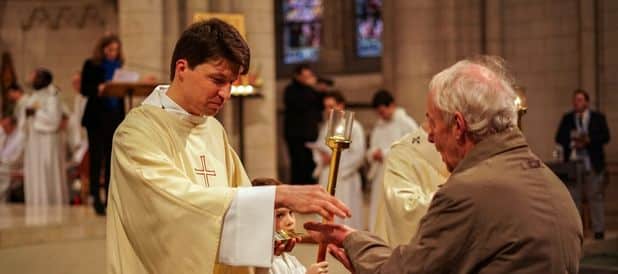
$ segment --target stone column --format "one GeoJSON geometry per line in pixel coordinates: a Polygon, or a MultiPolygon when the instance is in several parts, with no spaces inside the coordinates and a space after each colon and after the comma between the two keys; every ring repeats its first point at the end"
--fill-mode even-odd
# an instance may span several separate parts
{"type": "Polygon", "coordinates": [[[596,55],[596,48],[595,19],[594,9],[595,1],[579,0],[579,7],[578,11],[579,23],[579,39],[578,43],[579,53],[579,87],[585,90],[590,94],[591,104],[593,107],[597,101],[596,94],[597,87],[596,82],[596,78],[597,70],[595,61],[596,55]]]}
{"type": "Polygon", "coordinates": [[[119,25],[119,35],[123,44],[123,49],[126,59],[125,68],[139,72],[142,76],[149,75],[153,75],[162,80],[167,81],[168,79],[166,65],[170,60],[164,60],[168,55],[163,54],[164,37],[163,39],[164,30],[163,26],[164,22],[164,0],[132,0],[130,1],[118,1],[119,25]]]}
{"type": "Polygon", "coordinates": [[[234,99],[225,106],[224,118],[226,129],[232,131],[239,126],[244,126],[244,139],[239,141],[244,143],[244,165],[250,178],[261,177],[276,177],[277,160],[276,153],[276,145],[284,140],[277,140],[276,133],[276,126],[275,87],[276,83],[275,74],[275,61],[274,4],[270,1],[261,0],[259,1],[222,0],[218,1],[209,1],[210,12],[223,12],[240,13],[245,16],[246,38],[251,49],[251,69],[259,72],[265,82],[260,91],[263,97],[244,99],[244,125],[231,124],[239,120],[232,116],[236,113],[234,99]]]}
{"type": "Polygon", "coordinates": [[[450,0],[441,0],[437,1],[429,0],[410,1],[404,0],[384,1],[384,34],[383,73],[385,86],[394,93],[399,103],[420,123],[424,120],[425,107],[429,81],[433,75],[462,58],[466,56],[478,53],[480,48],[479,39],[480,28],[479,24],[478,1],[468,1],[462,2],[450,0]]]}

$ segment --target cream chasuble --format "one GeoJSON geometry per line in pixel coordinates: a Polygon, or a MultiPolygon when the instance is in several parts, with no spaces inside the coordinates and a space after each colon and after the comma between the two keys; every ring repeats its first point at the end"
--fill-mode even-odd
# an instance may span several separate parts
{"type": "Polygon", "coordinates": [[[111,168],[111,183],[108,204],[107,231],[108,273],[250,273],[250,267],[235,267],[218,263],[220,261],[233,262],[248,251],[255,256],[242,262],[257,263],[244,265],[268,266],[272,257],[272,238],[274,194],[271,200],[258,198],[255,203],[266,204],[268,209],[262,215],[267,216],[250,228],[257,233],[248,235],[259,238],[259,232],[267,234],[266,245],[263,241],[256,247],[252,241],[245,244],[248,250],[240,250],[244,246],[228,245],[226,255],[222,255],[222,234],[229,234],[232,241],[243,238],[234,233],[239,219],[253,216],[261,212],[238,210],[247,207],[247,199],[236,199],[241,192],[256,194],[269,188],[234,188],[242,186],[250,186],[250,182],[237,156],[231,147],[221,124],[215,118],[185,115],[164,109],[161,94],[165,94],[167,87],[159,86],[143,104],[130,112],[115,133],[111,168]],[[229,207],[236,208],[235,214],[227,215],[229,207]],[[231,228],[226,230],[223,220],[231,228]],[[159,107],[153,101],[161,102],[159,107]]]}
{"type": "Polygon", "coordinates": [[[385,161],[385,168],[383,182],[383,194],[379,199],[375,227],[375,234],[386,241],[391,246],[406,244],[416,235],[421,219],[426,213],[434,194],[440,185],[445,182],[449,174],[439,154],[434,145],[428,141],[426,132],[420,127],[393,144],[385,161]]]}
{"type": "Polygon", "coordinates": [[[392,144],[407,134],[412,132],[418,128],[418,126],[414,119],[407,114],[403,108],[397,108],[394,112],[390,120],[385,120],[381,118],[377,121],[371,133],[370,140],[370,145],[367,152],[367,157],[370,167],[367,173],[367,179],[370,180],[372,188],[371,194],[369,218],[369,230],[373,232],[374,228],[373,224],[375,223],[378,203],[382,194],[382,179],[384,175],[384,166],[383,162],[386,158],[392,144]],[[377,151],[381,151],[383,157],[383,161],[377,161],[373,159],[373,154],[377,151]]]}

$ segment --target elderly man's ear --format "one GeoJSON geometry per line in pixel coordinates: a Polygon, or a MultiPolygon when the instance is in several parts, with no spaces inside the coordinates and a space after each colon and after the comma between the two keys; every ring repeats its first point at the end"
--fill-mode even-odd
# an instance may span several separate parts
{"type": "Polygon", "coordinates": [[[454,123],[456,134],[456,139],[459,143],[464,141],[464,136],[467,130],[467,125],[463,115],[459,112],[454,113],[454,123]]]}

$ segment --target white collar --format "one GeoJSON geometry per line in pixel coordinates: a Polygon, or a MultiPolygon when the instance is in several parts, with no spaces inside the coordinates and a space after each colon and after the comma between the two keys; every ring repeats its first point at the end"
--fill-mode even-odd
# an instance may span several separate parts
{"type": "Polygon", "coordinates": [[[168,112],[173,113],[181,117],[181,118],[186,119],[195,123],[203,123],[208,116],[204,115],[204,116],[193,115],[188,112],[175,102],[166,94],[169,88],[169,85],[158,85],[153,91],[142,103],[144,105],[149,105],[159,107],[163,109],[168,112]]]}

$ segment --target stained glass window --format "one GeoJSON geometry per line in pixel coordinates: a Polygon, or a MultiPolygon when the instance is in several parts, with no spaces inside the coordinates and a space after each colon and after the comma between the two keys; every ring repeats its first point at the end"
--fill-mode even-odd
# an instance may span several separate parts
{"type": "Polygon", "coordinates": [[[284,0],[282,5],[283,19],[283,60],[284,64],[293,64],[318,61],[319,56],[323,9],[322,0],[284,0]]]}

